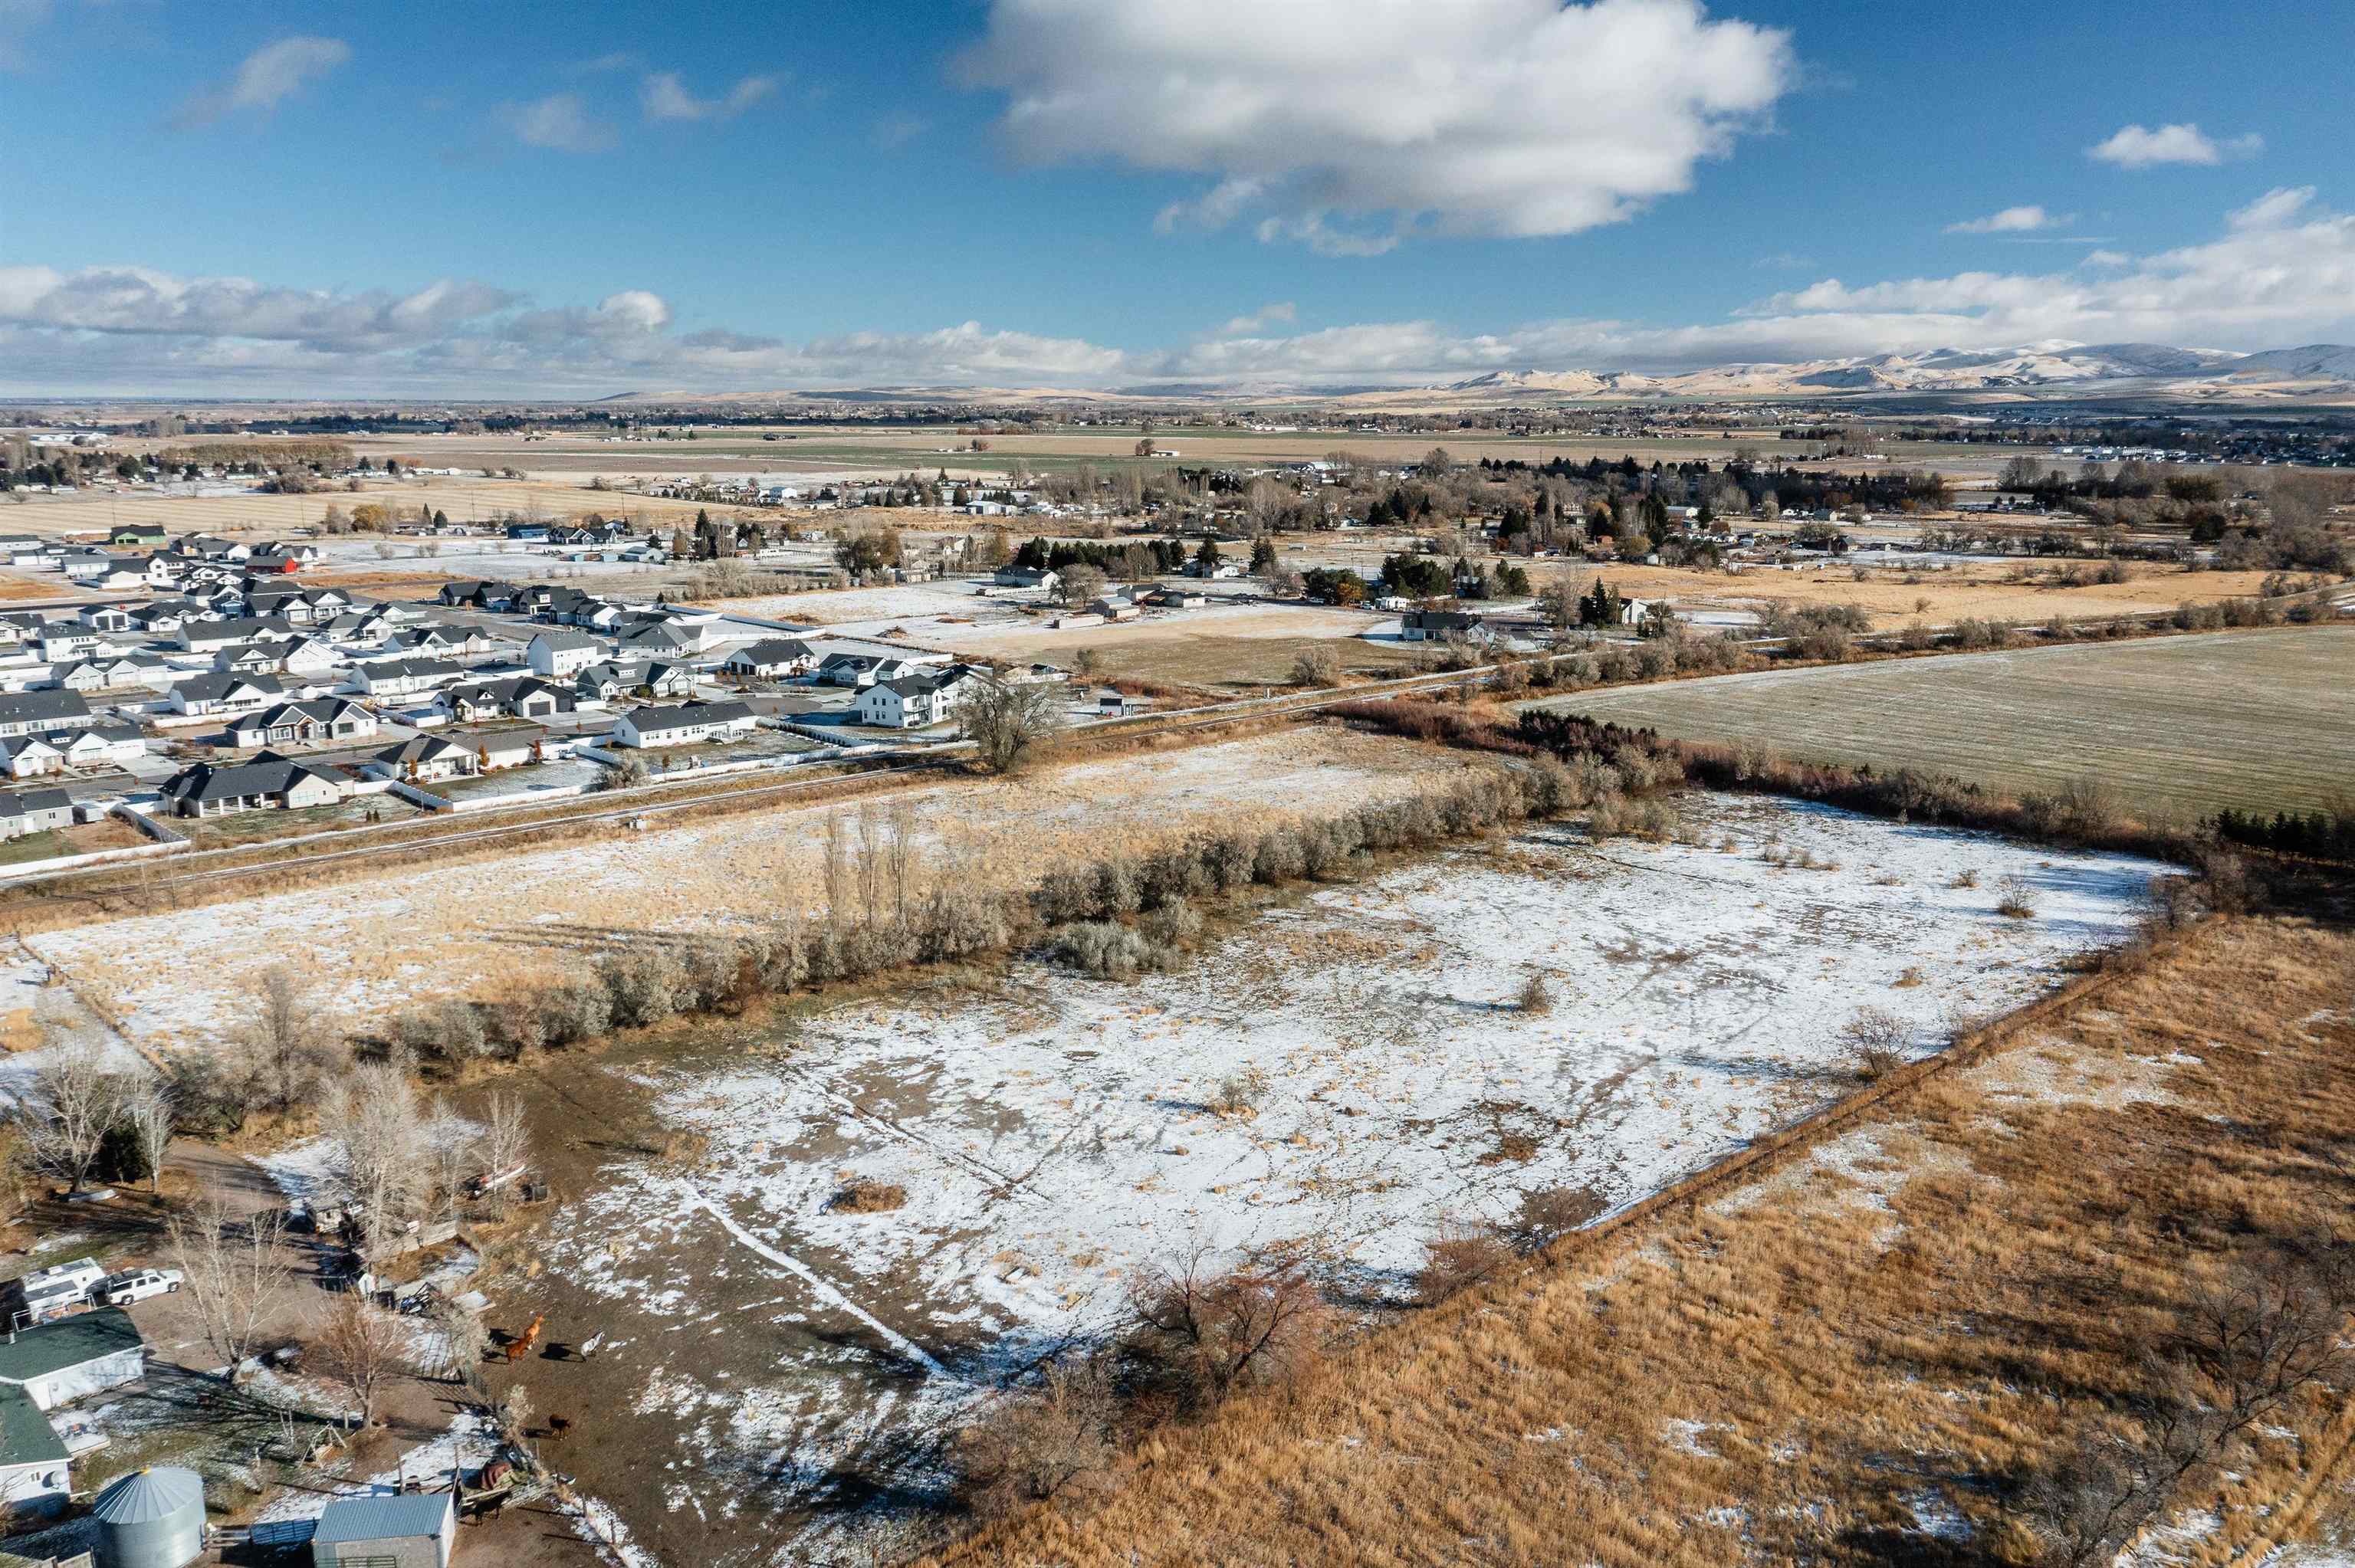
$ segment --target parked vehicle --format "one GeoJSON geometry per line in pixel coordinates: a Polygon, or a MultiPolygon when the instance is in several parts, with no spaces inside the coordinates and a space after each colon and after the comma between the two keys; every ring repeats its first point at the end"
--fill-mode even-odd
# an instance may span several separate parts
{"type": "Polygon", "coordinates": [[[67,1287],[85,1294],[106,1277],[106,1271],[91,1257],[84,1257],[27,1275],[16,1283],[25,1296],[47,1295],[67,1287]]]}
{"type": "Polygon", "coordinates": [[[160,1295],[177,1292],[182,1287],[184,1277],[180,1270],[147,1268],[124,1271],[106,1277],[92,1294],[101,1305],[125,1306],[160,1295]]]}
{"type": "Polygon", "coordinates": [[[105,1272],[92,1258],[83,1258],[29,1274],[4,1287],[9,1324],[15,1327],[29,1327],[46,1323],[91,1305],[92,1288],[105,1277],[105,1272]]]}

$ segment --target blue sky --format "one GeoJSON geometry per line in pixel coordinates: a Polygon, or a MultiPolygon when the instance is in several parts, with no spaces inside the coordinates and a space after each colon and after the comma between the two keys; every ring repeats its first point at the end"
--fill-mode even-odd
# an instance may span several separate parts
{"type": "Polygon", "coordinates": [[[1612,0],[1564,8],[1549,0],[962,0],[874,6],[296,5],[166,0],[0,0],[0,134],[14,168],[48,171],[0,195],[0,385],[9,391],[493,395],[946,382],[989,385],[1423,381],[1495,369],[1639,368],[2070,339],[2250,349],[2355,335],[2355,232],[2343,84],[2311,63],[2355,58],[2355,7],[2246,4],[2175,21],[2142,4],[1949,6],[1821,0],[1612,0]]]}

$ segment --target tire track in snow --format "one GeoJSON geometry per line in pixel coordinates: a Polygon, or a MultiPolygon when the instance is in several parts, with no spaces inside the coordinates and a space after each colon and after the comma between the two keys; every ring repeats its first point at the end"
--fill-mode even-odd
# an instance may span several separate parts
{"type": "Polygon", "coordinates": [[[901,1355],[923,1367],[928,1376],[949,1377],[945,1368],[922,1349],[866,1311],[839,1289],[794,1257],[768,1245],[734,1221],[731,1216],[683,1179],[679,1182],[688,1213],[699,1209],[711,1214],[730,1235],[763,1259],[798,1277],[827,1304],[852,1316],[871,1329],[901,1355]]]}

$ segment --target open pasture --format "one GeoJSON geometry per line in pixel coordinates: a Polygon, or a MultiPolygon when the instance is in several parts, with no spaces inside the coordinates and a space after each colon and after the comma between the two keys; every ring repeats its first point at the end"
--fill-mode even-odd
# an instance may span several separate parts
{"type": "MultiPolygon", "coordinates": [[[[1109,1502],[1067,1514],[1034,1510],[943,1557],[966,1568],[1265,1563],[1305,1568],[1454,1563],[1518,1568],[1569,1563],[1656,1568],[1806,1563],[1835,1568],[1989,1568],[2049,1562],[2028,1528],[2035,1483],[2062,1474],[2169,1391],[2165,1351],[2264,1249],[2343,1223],[2355,946],[2341,920],[2221,919],[2151,965],[2043,1018],[1977,1064],[1899,1092],[1778,1166],[1691,1204],[1673,1204],[1369,1338],[1294,1397],[1252,1397],[1159,1444],[1109,1502]]],[[[2343,1564],[2345,1554],[2280,1544],[2317,1539],[2316,1520],[2346,1522],[2349,1423],[2343,1392],[2298,1390],[2165,1499],[2148,1534],[2118,1562],[2137,1567],[2343,1564]]]]}
{"type": "Polygon", "coordinates": [[[573,1199],[547,1225],[549,1271],[530,1287],[531,1308],[610,1335],[594,1372],[562,1397],[619,1411],[606,1448],[576,1447],[567,1458],[652,1549],[688,1555],[700,1522],[683,1503],[717,1478],[785,1562],[858,1561],[880,1511],[939,1501],[943,1444],[1037,1361],[1116,1333],[1127,1284],[1152,1265],[1296,1249],[1337,1298],[1377,1315],[1408,1302],[1425,1244],[1453,1222],[1515,1222],[1533,1196],[1621,1206],[1854,1086],[1840,1029],[1868,1005],[1896,1014],[1916,1055],[1943,1043],[1951,1015],[2012,1005],[2056,983],[2069,957],[2116,936],[2155,867],[2118,857],[2071,856],[1778,802],[1698,795],[1684,801],[1691,843],[1597,845],[1568,824],[1423,860],[1269,910],[1173,972],[1115,985],[1025,960],[994,977],[837,1007],[755,1036],[615,1066],[548,1137],[599,1138],[573,1199]],[[1998,888],[2015,877],[2030,890],[2030,917],[1998,914],[1998,888]],[[1520,1004],[1530,974],[1552,988],[1550,1010],[1520,1004]]]}
{"type": "Polygon", "coordinates": [[[1678,738],[1754,745],[1804,760],[1935,770],[2010,793],[2047,790],[2078,779],[2110,786],[2135,810],[2191,819],[2228,807],[2266,811],[2323,808],[2355,787],[2355,628],[2317,627],[2235,631],[1728,675],[1542,700],[1536,705],[1627,725],[1650,726],[1678,738]]]}

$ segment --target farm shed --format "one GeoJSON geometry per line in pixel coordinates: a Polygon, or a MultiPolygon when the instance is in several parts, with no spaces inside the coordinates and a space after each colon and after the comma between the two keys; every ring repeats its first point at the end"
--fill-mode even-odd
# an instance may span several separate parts
{"type": "Polygon", "coordinates": [[[109,1307],[8,1334],[0,1344],[0,1388],[17,1387],[42,1411],[137,1380],[144,1372],[144,1343],[141,1333],[123,1310],[109,1307]]]}
{"type": "Polygon", "coordinates": [[[447,1568],[454,1544],[455,1517],[452,1497],[445,1492],[337,1499],[325,1505],[312,1538],[312,1563],[317,1568],[447,1568]]]}

